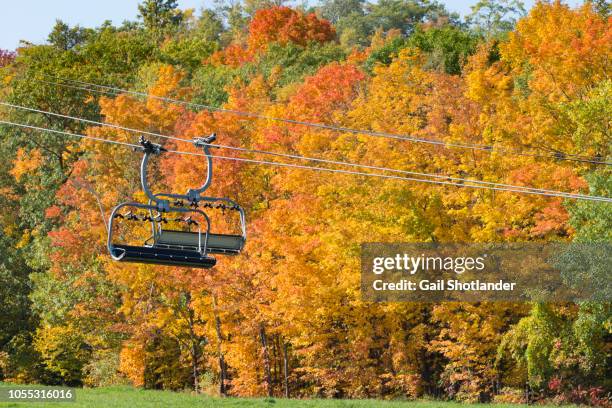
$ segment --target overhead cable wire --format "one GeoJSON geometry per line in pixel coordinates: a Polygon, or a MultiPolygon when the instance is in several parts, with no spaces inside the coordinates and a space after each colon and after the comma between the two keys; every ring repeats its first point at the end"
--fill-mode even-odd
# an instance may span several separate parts
{"type": "MultiPolygon", "coordinates": [[[[309,161],[327,164],[345,166],[405,174],[424,177],[429,177],[447,180],[494,186],[508,187],[517,190],[522,190],[557,193],[558,191],[525,186],[519,186],[510,184],[493,182],[429,173],[418,172],[385,167],[348,162],[331,160],[298,155],[273,152],[262,150],[237,147],[226,145],[214,144],[213,147],[255,154],[269,155],[277,157],[309,161]]],[[[115,124],[86,119],[12,104],[0,101],[0,105],[37,113],[79,121],[86,123],[118,129],[130,132],[163,138],[191,144],[193,144],[193,140],[174,136],[151,132],[139,129],[135,129],[115,124]]],[[[568,193],[562,192],[573,198],[586,197],[586,195],[582,194],[568,193]]]]}
{"type": "Polygon", "coordinates": [[[81,90],[95,93],[115,96],[122,93],[149,98],[175,104],[194,107],[206,110],[225,113],[257,119],[273,121],[339,132],[364,135],[440,146],[446,148],[454,148],[475,150],[489,152],[503,153],[513,155],[544,158],[601,165],[612,165],[612,162],[608,162],[591,158],[561,153],[543,154],[525,152],[515,149],[494,147],[490,145],[455,143],[429,139],[407,135],[401,135],[385,132],[366,130],[291,119],[274,117],[257,113],[224,108],[181,100],[115,87],[48,75],[43,76],[71,83],[73,85],[59,82],[28,78],[34,81],[72,89],[81,90]],[[95,87],[100,89],[90,88],[95,87]]]}
{"type": "MultiPolygon", "coordinates": [[[[612,203],[612,198],[597,196],[588,196],[572,197],[569,193],[559,192],[551,193],[523,190],[515,190],[501,187],[497,187],[456,183],[445,181],[396,176],[377,173],[358,172],[347,170],[325,168],[301,165],[243,158],[214,155],[212,156],[217,159],[258,164],[307,170],[368,177],[372,177],[403,181],[410,181],[433,184],[460,187],[478,189],[491,190],[552,197],[567,198],[572,198],[580,200],[603,202],[612,203]]],[[[139,145],[67,132],[0,120],[0,124],[8,125],[48,132],[69,136],[126,146],[131,147],[140,148],[139,145]]],[[[204,154],[191,152],[172,150],[168,150],[168,153],[207,157],[204,154]]]]}
{"type": "Polygon", "coordinates": [[[105,122],[101,122],[78,117],[47,111],[29,107],[22,106],[0,101],[0,105],[16,109],[28,111],[56,117],[78,121],[99,126],[109,127],[130,132],[139,133],[179,141],[192,143],[192,140],[171,136],[154,133],[143,130],[130,128],[115,124],[105,122]]]}
{"type": "Polygon", "coordinates": [[[85,135],[78,134],[46,128],[25,124],[17,123],[1,120],[0,119],[0,124],[25,128],[46,132],[49,132],[69,136],[75,137],[83,139],[88,139],[96,141],[126,146],[130,147],[141,148],[141,146],[136,144],[101,138],[85,135]]]}
{"type": "MultiPolygon", "coordinates": [[[[242,158],[212,155],[212,157],[223,160],[227,160],[268,165],[312,170],[342,174],[372,177],[377,177],[387,179],[420,182],[434,184],[468,188],[500,191],[553,197],[568,198],[583,200],[605,202],[612,203],[612,198],[595,196],[573,196],[569,193],[559,192],[550,193],[527,190],[521,190],[497,187],[448,182],[428,179],[423,179],[388,175],[377,173],[368,173],[345,170],[316,167],[283,163],[242,158]]],[[[198,153],[168,150],[168,152],[173,153],[206,157],[204,154],[198,153]]]]}

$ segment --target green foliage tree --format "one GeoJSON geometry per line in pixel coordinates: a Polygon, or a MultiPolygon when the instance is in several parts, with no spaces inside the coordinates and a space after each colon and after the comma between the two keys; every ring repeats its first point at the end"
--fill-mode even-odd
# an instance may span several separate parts
{"type": "Polygon", "coordinates": [[[409,0],[383,0],[368,5],[368,18],[371,22],[372,29],[381,29],[385,32],[394,29],[400,30],[403,34],[408,35],[414,32],[418,24],[427,21],[436,21],[443,17],[449,17],[449,14],[444,5],[435,1],[409,0]]]}
{"type": "MultiPolygon", "coordinates": [[[[609,350],[609,339],[612,334],[612,309],[608,301],[612,292],[609,279],[612,262],[610,251],[612,240],[612,217],[606,204],[586,202],[569,204],[570,221],[576,230],[575,243],[557,257],[557,265],[567,285],[583,287],[582,295],[588,295],[591,300],[580,302],[574,314],[538,302],[532,309],[530,316],[523,319],[505,335],[499,349],[498,360],[509,356],[517,363],[526,367],[530,384],[535,387],[543,387],[550,378],[572,376],[573,382],[595,385],[605,377],[611,357],[609,350]]],[[[612,192],[612,172],[603,169],[588,176],[591,189],[590,193],[608,195],[612,192]]]]}
{"type": "Polygon", "coordinates": [[[144,2],[138,5],[139,15],[143,22],[146,29],[154,33],[159,38],[177,29],[183,20],[183,14],[178,8],[177,0],[145,0],[144,2]]]}
{"type": "MultiPolygon", "coordinates": [[[[2,324],[3,339],[0,351],[10,352],[7,375],[22,381],[81,384],[86,374],[81,370],[90,357],[85,337],[99,349],[117,350],[121,335],[109,330],[108,316],[99,311],[75,318],[69,313],[82,305],[96,305],[103,299],[111,306],[118,291],[103,275],[91,275],[86,280],[81,276],[97,270],[92,258],[61,278],[50,271],[53,250],[47,235],[58,226],[58,218],[48,218],[45,211],[56,202],[56,194],[65,184],[76,160],[83,155],[73,140],[1,126],[0,135],[2,142],[0,150],[7,158],[0,173],[0,200],[4,209],[11,209],[12,218],[0,217],[0,227],[2,231],[2,251],[4,261],[0,270],[2,287],[14,292],[8,298],[2,293],[3,316],[16,318],[12,323],[2,324]],[[68,337],[36,334],[35,327],[44,325],[52,335],[68,325],[72,328],[68,337]],[[78,343],[66,344],[75,332],[80,336],[78,343]],[[81,287],[75,290],[76,282],[88,282],[88,291],[81,287]],[[15,315],[13,306],[19,308],[19,316],[15,315]],[[55,339],[49,344],[42,339],[55,339]],[[96,322],[92,315],[103,319],[96,322]]],[[[74,78],[112,85],[127,86],[135,80],[135,73],[145,62],[162,58],[154,36],[136,25],[131,24],[115,27],[107,23],[96,29],[70,28],[59,22],[50,36],[50,45],[31,45],[21,48],[14,64],[6,65],[0,74],[11,90],[5,99],[12,103],[100,121],[97,103],[100,95],[59,87],[53,83],[65,78],[74,78]]],[[[1,113],[3,119],[80,133],[85,130],[81,123],[4,108],[1,113]]]]}
{"type": "Polygon", "coordinates": [[[410,0],[385,0],[370,3],[357,0],[332,0],[323,2],[320,9],[322,16],[334,22],[341,42],[347,46],[356,45],[369,45],[371,36],[378,30],[384,32],[392,30],[398,30],[405,36],[412,34],[418,25],[425,22],[455,22],[459,19],[457,13],[449,13],[443,5],[436,1],[410,0]]]}
{"type": "Polygon", "coordinates": [[[347,56],[343,48],[333,43],[327,43],[323,44],[313,43],[304,48],[290,43],[284,46],[277,44],[272,44],[268,49],[266,53],[261,55],[253,65],[257,73],[260,73],[269,78],[275,69],[277,70],[278,79],[275,83],[275,88],[281,88],[290,84],[300,83],[305,76],[314,74],[319,68],[335,61],[341,61],[347,56]]]}
{"type": "Polygon", "coordinates": [[[339,40],[341,44],[348,48],[355,46],[367,46],[370,42],[370,38],[374,31],[371,21],[367,18],[363,9],[357,8],[356,10],[352,10],[345,16],[341,18],[336,25],[339,40]]]}
{"type": "Polygon", "coordinates": [[[367,1],[363,0],[322,0],[320,8],[320,12],[321,16],[336,25],[342,20],[347,18],[353,14],[361,16],[365,15],[364,7],[367,1]]]}
{"type": "Polygon", "coordinates": [[[519,0],[481,0],[471,7],[471,13],[466,17],[466,21],[472,26],[477,33],[488,39],[500,36],[509,31],[512,30],[518,19],[526,14],[524,3],[519,0]]]}
{"type": "MultiPolygon", "coordinates": [[[[568,102],[563,102],[554,107],[559,119],[558,133],[570,136],[578,149],[588,152],[588,155],[602,160],[612,154],[612,148],[610,122],[612,115],[612,80],[608,79],[587,90],[583,96],[568,102]]],[[[599,183],[596,189],[602,190],[599,183]]]]}
{"type": "MultiPolygon", "coordinates": [[[[30,350],[19,350],[19,342],[28,337],[28,333],[32,331],[36,324],[35,318],[32,314],[31,302],[29,296],[31,289],[29,278],[30,269],[25,263],[20,252],[12,250],[9,238],[0,233],[0,352],[9,353],[13,359],[19,358],[22,351],[28,352],[30,350]]],[[[7,371],[0,368],[0,378],[7,377],[15,377],[10,363],[7,371]]]]}
{"type": "Polygon", "coordinates": [[[35,342],[35,348],[40,354],[45,368],[54,378],[51,382],[57,384],[72,386],[77,386],[82,384],[82,371],[85,361],[87,361],[90,351],[81,333],[73,327],[69,326],[56,326],[52,327],[43,327],[38,330],[35,342]]]}
{"type": "Polygon", "coordinates": [[[86,41],[89,35],[91,35],[93,30],[83,28],[77,25],[77,26],[70,28],[67,24],[60,20],[56,20],[56,23],[48,37],[48,42],[59,49],[67,51],[86,41]]]}
{"type": "Polygon", "coordinates": [[[567,333],[567,326],[547,304],[537,303],[533,305],[529,316],[522,319],[509,331],[505,335],[498,349],[498,363],[505,357],[510,357],[521,367],[526,368],[529,384],[536,389],[543,388],[553,372],[553,363],[550,358],[556,342],[562,335],[567,333]]]}
{"type": "Polygon", "coordinates": [[[424,68],[453,75],[459,75],[469,56],[475,52],[478,41],[477,36],[457,26],[446,24],[441,27],[419,28],[407,38],[401,37],[396,37],[388,41],[384,45],[373,50],[369,55],[364,65],[370,73],[377,64],[389,65],[403,48],[414,48],[420,50],[426,57],[424,68]]]}
{"type": "Polygon", "coordinates": [[[233,0],[215,0],[215,13],[220,16],[224,24],[228,27],[228,31],[222,37],[222,42],[225,44],[229,44],[232,40],[241,38],[241,34],[247,25],[249,17],[242,2],[233,0]]]}
{"type": "Polygon", "coordinates": [[[194,102],[211,106],[219,107],[226,103],[228,98],[228,94],[226,90],[231,84],[235,78],[240,76],[234,69],[223,66],[216,67],[208,64],[201,67],[194,72],[192,84],[195,92],[194,97],[194,102]]]}
{"type": "Polygon", "coordinates": [[[398,55],[401,50],[407,47],[408,41],[406,38],[401,37],[397,37],[387,42],[384,45],[373,50],[368,56],[367,60],[365,61],[364,65],[368,72],[372,73],[375,66],[380,65],[389,65],[398,55]]]}
{"type": "Polygon", "coordinates": [[[248,16],[252,16],[259,10],[282,6],[286,4],[288,0],[244,0],[244,9],[248,16]]]}
{"type": "Polygon", "coordinates": [[[222,20],[214,10],[204,9],[197,21],[194,28],[194,35],[197,37],[209,42],[217,42],[221,39],[221,35],[224,31],[223,23],[222,20]]]}
{"type": "MultiPolygon", "coordinates": [[[[576,229],[575,241],[580,245],[571,246],[561,258],[561,265],[565,280],[571,285],[589,283],[593,289],[591,295],[593,300],[581,303],[575,320],[572,325],[572,334],[566,347],[569,355],[576,357],[573,361],[577,361],[577,369],[591,378],[609,378],[609,369],[612,356],[609,347],[609,340],[612,335],[612,308],[609,300],[612,294],[612,287],[609,279],[612,268],[612,257],[610,253],[612,245],[612,215],[607,206],[596,203],[580,203],[569,204],[570,222],[576,229]]],[[[606,169],[594,172],[588,176],[590,187],[590,194],[612,195],[612,172],[606,169]]]]}
{"type": "Polygon", "coordinates": [[[612,6],[608,0],[588,0],[588,2],[592,4],[596,11],[601,15],[606,18],[610,16],[610,11],[611,13],[612,6]]]}
{"type": "Polygon", "coordinates": [[[161,49],[160,59],[166,63],[179,66],[191,72],[201,66],[205,59],[218,49],[218,43],[209,41],[203,38],[192,37],[174,39],[166,41],[161,49]]]}
{"type": "Polygon", "coordinates": [[[435,27],[428,29],[419,29],[407,40],[407,45],[420,49],[427,57],[425,68],[453,75],[457,75],[461,74],[463,65],[467,62],[468,57],[472,55],[475,51],[478,43],[477,37],[468,31],[456,26],[448,24],[441,27],[435,27]]]}

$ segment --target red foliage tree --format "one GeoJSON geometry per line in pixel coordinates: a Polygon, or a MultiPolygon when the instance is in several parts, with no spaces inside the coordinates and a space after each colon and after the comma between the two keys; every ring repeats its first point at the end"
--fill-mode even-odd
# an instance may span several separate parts
{"type": "Polygon", "coordinates": [[[335,30],[329,21],[319,18],[313,13],[306,15],[299,11],[286,7],[279,6],[257,11],[249,27],[249,48],[254,50],[265,48],[270,42],[277,42],[282,44],[286,44],[290,42],[304,46],[310,42],[316,42],[323,43],[332,40],[335,36],[335,30]]]}

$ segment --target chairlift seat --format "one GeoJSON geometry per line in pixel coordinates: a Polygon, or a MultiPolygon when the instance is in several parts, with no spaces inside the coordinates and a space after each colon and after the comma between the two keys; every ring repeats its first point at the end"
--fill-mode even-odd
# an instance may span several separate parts
{"type": "MultiPolygon", "coordinates": [[[[200,234],[197,232],[182,231],[166,230],[162,230],[155,243],[156,247],[162,247],[182,249],[195,250],[199,247],[200,234]]],[[[242,235],[220,234],[209,233],[206,252],[214,254],[237,255],[243,249],[245,241],[242,235]]],[[[205,234],[201,234],[201,246],[204,247],[205,234]]]]}
{"type": "Polygon", "coordinates": [[[212,268],[217,263],[215,258],[203,255],[196,251],[170,248],[162,248],[158,247],[121,245],[113,245],[113,256],[119,258],[118,260],[124,262],[131,262],[151,264],[158,264],[172,266],[179,266],[197,268],[212,268]]]}

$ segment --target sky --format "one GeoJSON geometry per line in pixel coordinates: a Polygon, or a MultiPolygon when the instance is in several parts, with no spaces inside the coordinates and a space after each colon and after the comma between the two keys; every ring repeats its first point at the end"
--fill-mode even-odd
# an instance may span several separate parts
{"type": "MultiPolygon", "coordinates": [[[[0,16],[0,48],[12,50],[18,46],[20,40],[25,40],[37,44],[44,43],[56,20],[60,19],[72,26],[78,24],[85,27],[95,27],[100,25],[106,20],[110,20],[115,24],[119,24],[125,20],[135,20],[138,13],[137,6],[140,0],[114,0],[94,1],[72,0],[20,0],[16,1],[2,1],[0,16]]],[[[441,0],[449,10],[458,12],[462,15],[469,13],[471,5],[475,4],[478,0],[441,0]]],[[[209,7],[213,4],[212,0],[178,0],[180,9],[193,8],[199,11],[203,6],[209,7]]],[[[565,2],[571,5],[581,4],[581,0],[566,0],[565,2]]],[[[534,4],[534,0],[524,0],[525,5],[529,8],[534,4]]]]}

